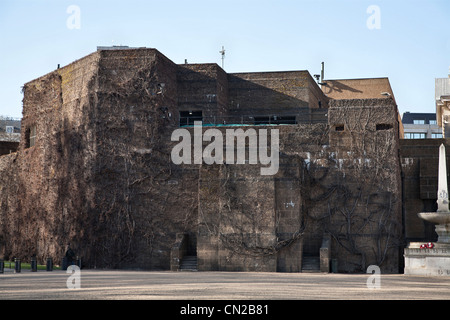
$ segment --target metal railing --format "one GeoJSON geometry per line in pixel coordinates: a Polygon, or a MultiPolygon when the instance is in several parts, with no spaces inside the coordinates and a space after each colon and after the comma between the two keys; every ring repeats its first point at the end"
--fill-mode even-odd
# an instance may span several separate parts
{"type": "Polygon", "coordinates": [[[327,113],[318,112],[316,113],[301,114],[293,115],[295,114],[277,115],[239,115],[231,116],[189,117],[180,117],[180,127],[189,126],[194,126],[194,121],[201,121],[203,126],[230,126],[237,125],[241,126],[276,125],[286,125],[307,124],[328,123],[327,113]]]}
{"type": "MultiPolygon", "coordinates": [[[[14,260],[6,260],[0,259],[0,274],[5,273],[5,269],[8,271],[12,271],[15,273],[21,273],[22,270],[28,270],[32,272],[36,272],[39,270],[53,271],[54,267],[52,258],[47,258],[46,265],[38,265],[36,257],[31,257],[30,261],[25,261],[25,262],[18,258],[14,258],[14,260]]],[[[81,266],[81,260],[75,261],[81,266]]],[[[56,269],[61,269],[61,267],[56,267],[56,269]]]]}
{"type": "Polygon", "coordinates": [[[0,121],[15,121],[19,122],[23,119],[19,117],[14,117],[2,115],[0,115],[0,121]]]}

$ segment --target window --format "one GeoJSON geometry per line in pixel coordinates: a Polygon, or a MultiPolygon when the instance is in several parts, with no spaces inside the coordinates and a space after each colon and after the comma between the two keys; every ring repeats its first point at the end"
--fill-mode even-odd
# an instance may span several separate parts
{"type": "Polygon", "coordinates": [[[30,127],[25,131],[25,138],[26,148],[29,148],[34,146],[36,142],[36,126],[34,125],[30,127]]]}
{"type": "Polygon", "coordinates": [[[36,139],[36,126],[32,126],[30,132],[30,147],[33,147],[35,145],[36,139]]]}
{"type": "Polygon", "coordinates": [[[425,124],[425,120],[421,120],[418,119],[414,120],[413,119],[413,124],[425,124]]]}
{"type": "Polygon", "coordinates": [[[442,133],[432,133],[432,138],[436,139],[443,138],[443,137],[442,133]]]}
{"type": "Polygon", "coordinates": [[[390,124],[378,124],[377,123],[376,128],[377,131],[382,130],[388,130],[393,128],[394,127],[390,124]]]}
{"type": "Polygon", "coordinates": [[[425,139],[426,137],[426,133],[405,133],[404,138],[407,139],[425,139]]]}
{"type": "Polygon", "coordinates": [[[342,132],[340,131],[344,131],[345,128],[344,125],[336,125],[335,127],[335,131],[342,132]]]}
{"type": "Polygon", "coordinates": [[[294,116],[264,116],[260,117],[254,117],[254,123],[255,125],[274,124],[296,124],[296,117],[294,116]]]}
{"type": "Polygon", "coordinates": [[[435,120],[429,120],[429,124],[432,125],[436,125],[437,123],[437,121],[435,120]]]}
{"type": "Polygon", "coordinates": [[[414,135],[413,133],[414,137],[413,139],[425,139],[426,137],[426,133],[414,133],[414,135]]]}
{"type": "Polygon", "coordinates": [[[195,121],[203,121],[202,112],[203,111],[180,111],[180,127],[185,126],[193,126],[195,121]]]}
{"type": "Polygon", "coordinates": [[[426,137],[426,133],[411,133],[411,139],[425,139],[426,137]]]}

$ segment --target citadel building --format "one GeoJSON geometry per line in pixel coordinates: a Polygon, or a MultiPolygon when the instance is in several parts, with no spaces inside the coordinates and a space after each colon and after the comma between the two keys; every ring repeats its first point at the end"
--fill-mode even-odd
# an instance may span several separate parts
{"type": "Polygon", "coordinates": [[[437,164],[437,148],[442,139],[403,142],[403,129],[393,91],[387,78],[369,79],[323,80],[319,86],[308,71],[227,73],[216,64],[175,64],[157,50],[147,48],[107,50],[99,48],[96,52],[25,84],[24,91],[21,141],[17,152],[0,157],[0,255],[6,258],[20,257],[25,260],[35,254],[40,262],[50,257],[59,262],[69,242],[87,268],[195,269],[200,270],[299,272],[313,270],[344,272],[364,272],[369,265],[379,265],[383,273],[402,273],[403,261],[402,251],[408,240],[426,239],[434,236],[432,230],[413,216],[425,206],[433,206],[433,190],[437,188],[437,173],[432,170],[437,164]],[[172,132],[181,127],[193,133],[193,121],[203,121],[202,131],[214,128],[224,133],[230,129],[277,129],[279,133],[279,171],[274,175],[260,175],[260,166],[246,162],[242,164],[174,164],[170,154],[177,141],[171,141],[172,132]],[[427,148],[423,154],[415,152],[427,148]]]}

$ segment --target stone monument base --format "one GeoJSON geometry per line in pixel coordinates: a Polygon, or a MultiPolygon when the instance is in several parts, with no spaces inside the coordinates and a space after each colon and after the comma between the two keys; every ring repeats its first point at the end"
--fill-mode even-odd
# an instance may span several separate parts
{"type": "Polygon", "coordinates": [[[450,276],[450,244],[444,243],[433,243],[434,247],[430,249],[424,249],[419,247],[423,244],[423,242],[411,242],[408,247],[404,249],[405,266],[404,273],[406,275],[442,276],[450,276]]]}

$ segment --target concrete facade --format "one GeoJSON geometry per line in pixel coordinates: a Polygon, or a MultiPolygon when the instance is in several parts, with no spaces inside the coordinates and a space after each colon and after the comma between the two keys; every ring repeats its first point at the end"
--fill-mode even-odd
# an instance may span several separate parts
{"type": "Polygon", "coordinates": [[[51,257],[58,262],[69,242],[87,267],[169,269],[186,254],[198,256],[198,270],[302,272],[304,257],[319,257],[320,253],[329,249],[329,257],[320,261],[335,261],[339,272],[364,272],[369,264],[379,265],[384,273],[398,273],[402,266],[401,248],[403,244],[401,174],[399,154],[401,124],[393,97],[332,97],[319,87],[307,71],[271,72],[228,74],[215,64],[177,65],[155,49],[101,50],[25,84],[21,143],[17,153],[0,158],[1,185],[0,252],[5,258],[20,257],[24,259],[34,254],[41,260],[51,257]],[[230,128],[279,130],[280,169],[275,176],[261,176],[259,165],[195,164],[174,165],[170,157],[175,142],[170,140],[172,132],[185,124],[188,131],[192,119],[198,119],[222,132],[230,128]]]}
{"type": "Polygon", "coordinates": [[[450,128],[449,124],[450,116],[450,74],[448,78],[439,78],[435,79],[435,94],[436,112],[438,125],[442,128],[442,133],[444,138],[450,138],[450,128]]]}
{"type": "Polygon", "coordinates": [[[405,260],[405,265],[404,274],[409,275],[438,276],[450,276],[450,246],[447,244],[435,244],[434,248],[426,249],[420,248],[422,243],[418,242],[413,242],[404,250],[405,260]]]}

